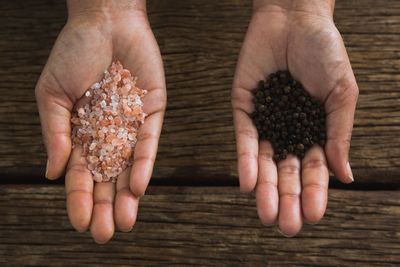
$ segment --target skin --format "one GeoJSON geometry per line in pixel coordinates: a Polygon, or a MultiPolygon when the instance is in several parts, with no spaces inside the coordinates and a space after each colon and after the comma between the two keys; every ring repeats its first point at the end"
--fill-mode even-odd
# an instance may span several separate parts
{"type": "Polygon", "coordinates": [[[43,133],[48,155],[46,175],[47,179],[55,179],[61,176],[66,168],[65,184],[66,188],[68,216],[73,227],[80,232],[90,229],[95,242],[106,243],[113,235],[115,228],[124,231],[130,231],[135,224],[139,200],[145,191],[151,176],[157,150],[166,104],[165,80],[162,62],[158,46],[148,23],[144,1],[117,1],[69,0],[68,5],[69,17],[65,26],[56,40],[50,56],[35,89],[43,133]],[[119,176],[117,183],[94,183],[85,159],[81,156],[82,148],[78,147],[71,150],[71,113],[79,100],[90,86],[101,79],[104,71],[114,60],[118,60],[138,78],[138,86],[148,90],[148,94],[144,97],[144,110],[148,115],[138,134],[138,142],[135,149],[133,165],[119,176]]]}
{"type": "Polygon", "coordinates": [[[248,192],[255,190],[258,215],[264,225],[272,225],[277,224],[281,233],[286,236],[295,236],[301,229],[303,222],[316,223],[322,218],[326,209],[328,196],[329,168],[343,183],[350,183],[354,180],[348,160],[348,156],[355,109],[358,96],[358,87],[341,37],[333,22],[334,1],[304,0],[289,0],[281,1],[266,0],[254,2],[254,10],[238,61],[232,92],[232,101],[238,157],[238,169],[241,191],[248,192]],[[300,81],[308,92],[323,103],[327,114],[327,141],[324,148],[316,145],[309,150],[302,161],[292,155],[277,164],[272,160],[273,150],[269,142],[265,141],[259,142],[257,131],[250,118],[253,107],[251,90],[256,87],[258,81],[263,80],[272,72],[289,69],[296,80],[300,81]]]}

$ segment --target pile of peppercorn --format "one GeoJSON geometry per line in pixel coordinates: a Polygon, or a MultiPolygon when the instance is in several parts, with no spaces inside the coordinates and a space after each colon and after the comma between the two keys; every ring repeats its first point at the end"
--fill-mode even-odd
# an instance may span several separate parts
{"type": "Polygon", "coordinates": [[[260,140],[269,140],[274,150],[274,160],[279,161],[285,159],[289,153],[296,155],[300,158],[304,157],[306,151],[316,143],[324,147],[326,136],[325,119],[326,115],[323,107],[319,101],[308,94],[300,83],[294,79],[288,71],[279,71],[270,75],[266,81],[260,81],[257,88],[253,90],[255,110],[251,115],[253,121],[258,131],[260,140]]]}

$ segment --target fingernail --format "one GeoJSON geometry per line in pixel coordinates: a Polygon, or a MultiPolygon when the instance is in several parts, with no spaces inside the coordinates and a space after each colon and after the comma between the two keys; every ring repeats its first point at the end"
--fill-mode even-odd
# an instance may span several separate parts
{"type": "Polygon", "coordinates": [[[316,225],[320,222],[319,221],[313,222],[307,221],[309,220],[304,220],[305,222],[306,223],[310,225],[316,225]]]}
{"type": "Polygon", "coordinates": [[[132,231],[133,230],[133,226],[127,229],[121,229],[120,228],[121,232],[123,232],[127,233],[132,231]]]}
{"type": "Polygon", "coordinates": [[[45,176],[48,180],[48,170],[49,160],[47,160],[46,167],[45,176]]]}
{"type": "Polygon", "coordinates": [[[348,177],[353,183],[354,181],[354,179],[350,164],[351,163],[347,162],[347,167],[346,165],[348,176],[348,177]]]}
{"type": "Polygon", "coordinates": [[[293,237],[288,235],[287,235],[282,232],[279,227],[277,227],[277,231],[282,235],[287,238],[293,237]]]}
{"type": "Polygon", "coordinates": [[[107,243],[108,241],[109,240],[102,241],[98,241],[100,240],[93,239],[95,242],[96,243],[100,245],[103,245],[107,243]]]}

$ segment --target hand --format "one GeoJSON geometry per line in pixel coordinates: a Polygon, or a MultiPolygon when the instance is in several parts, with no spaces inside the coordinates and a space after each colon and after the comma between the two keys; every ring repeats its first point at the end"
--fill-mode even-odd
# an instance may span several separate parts
{"type": "Polygon", "coordinates": [[[165,80],[160,52],[147,20],[144,1],[110,1],[105,3],[100,1],[78,1],[70,0],[68,4],[69,16],[67,23],[58,37],[47,63],[37,84],[36,93],[44,139],[48,155],[46,178],[53,179],[61,176],[67,166],[66,181],[67,209],[71,223],[76,230],[83,232],[89,228],[96,242],[105,243],[113,236],[115,226],[122,231],[130,231],[135,223],[139,199],[144,193],[150,179],[156,155],[166,102],[165,80]],[[144,110],[148,115],[138,134],[138,141],[135,149],[133,166],[122,173],[118,178],[117,183],[94,183],[85,158],[81,156],[82,148],[78,147],[71,150],[71,113],[75,104],[90,86],[101,79],[104,71],[114,60],[118,60],[138,78],[138,86],[149,91],[144,98],[144,110]]]}
{"type": "Polygon", "coordinates": [[[336,28],[332,19],[334,1],[291,0],[283,1],[265,0],[267,1],[255,1],[253,14],[240,55],[233,84],[232,99],[238,156],[238,170],[241,191],[252,191],[255,187],[258,215],[263,223],[269,225],[278,221],[280,231],[287,236],[292,236],[299,232],[302,226],[303,218],[311,223],[316,223],[322,218],[326,208],[329,177],[328,166],[342,182],[349,183],[354,180],[348,160],[348,156],[355,108],[358,95],[358,90],[354,75],[340,34],[336,28]],[[273,151],[269,142],[265,141],[259,142],[256,128],[253,124],[249,115],[253,110],[251,89],[256,88],[258,80],[263,80],[271,73],[288,69],[296,80],[300,81],[308,92],[323,103],[327,114],[327,141],[324,149],[316,145],[309,150],[302,161],[292,155],[277,164],[272,159],[273,151]]]}

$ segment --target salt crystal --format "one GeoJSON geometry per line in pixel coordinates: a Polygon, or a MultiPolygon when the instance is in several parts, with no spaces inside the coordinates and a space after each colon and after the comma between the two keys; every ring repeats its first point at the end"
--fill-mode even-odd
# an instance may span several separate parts
{"type": "Polygon", "coordinates": [[[128,140],[132,141],[136,139],[134,135],[132,134],[128,134],[128,140]]]}
{"type": "Polygon", "coordinates": [[[118,72],[113,78],[114,83],[115,82],[119,82],[121,80],[121,76],[118,72]]]}
{"type": "Polygon", "coordinates": [[[96,172],[92,175],[94,176],[94,180],[97,182],[101,182],[103,178],[101,174],[97,172],[96,172]]]}
{"type": "Polygon", "coordinates": [[[138,105],[142,106],[142,102],[140,96],[136,95],[135,98],[135,104],[138,105]]]}
{"type": "Polygon", "coordinates": [[[118,139],[113,139],[112,142],[113,147],[114,146],[118,145],[119,141],[118,139]]]}
{"type": "Polygon", "coordinates": [[[91,89],[96,90],[100,89],[101,87],[101,83],[94,83],[91,87],[91,89]]]}
{"type": "Polygon", "coordinates": [[[94,150],[96,147],[97,143],[94,142],[90,144],[89,149],[90,150],[94,150]]]}
{"type": "Polygon", "coordinates": [[[103,108],[105,108],[107,104],[106,103],[104,100],[100,102],[100,106],[103,108]]]}
{"type": "Polygon", "coordinates": [[[85,114],[85,110],[83,108],[79,108],[78,111],[78,115],[80,116],[84,116],[85,114]]]}
{"type": "Polygon", "coordinates": [[[107,151],[112,151],[113,149],[113,145],[109,144],[107,144],[102,147],[107,151]]]}
{"type": "Polygon", "coordinates": [[[107,153],[107,150],[103,148],[103,149],[100,150],[100,155],[103,156],[103,158],[104,160],[104,157],[107,153]]]}
{"type": "Polygon", "coordinates": [[[145,114],[142,109],[143,103],[141,99],[147,92],[135,86],[137,78],[132,77],[129,71],[123,68],[119,62],[110,64],[112,65],[104,73],[104,77],[102,81],[95,83],[85,93],[85,97],[91,97],[90,103],[76,110],[71,119],[72,125],[72,131],[73,147],[78,144],[83,146],[83,154],[86,158],[88,163],[88,168],[92,173],[94,181],[98,182],[115,181],[120,173],[131,164],[134,149],[137,141],[136,134],[144,120],[145,114]]]}

